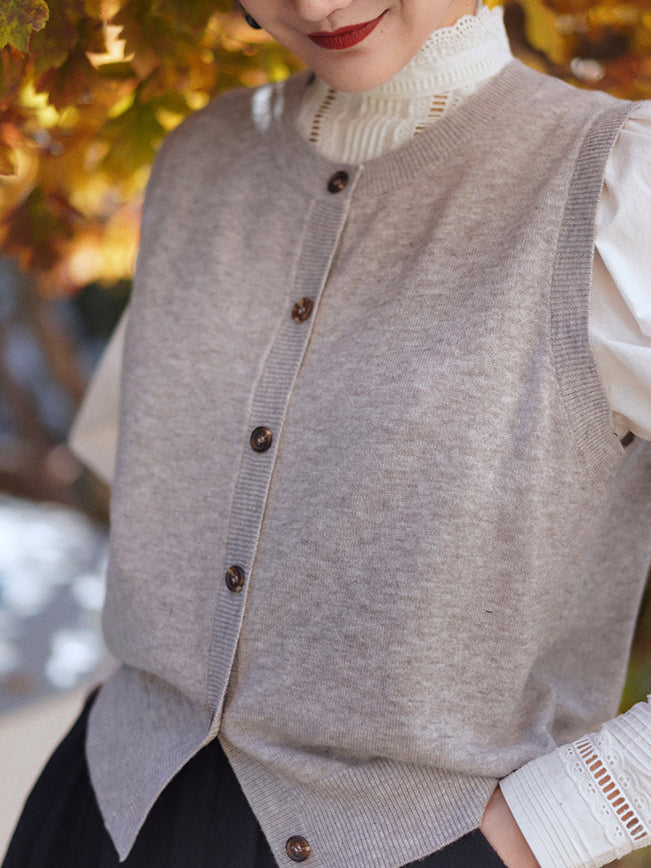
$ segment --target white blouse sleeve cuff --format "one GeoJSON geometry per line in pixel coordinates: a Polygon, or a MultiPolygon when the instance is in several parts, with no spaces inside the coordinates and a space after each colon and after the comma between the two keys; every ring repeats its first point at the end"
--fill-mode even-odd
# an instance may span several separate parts
{"type": "Polygon", "coordinates": [[[626,713],[605,724],[599,732],[579,739],[527,764],[503,780],[500,787],[515,819],[542,868],[597,868],[651,843],[651,705],[640,703],[626,713]]]}

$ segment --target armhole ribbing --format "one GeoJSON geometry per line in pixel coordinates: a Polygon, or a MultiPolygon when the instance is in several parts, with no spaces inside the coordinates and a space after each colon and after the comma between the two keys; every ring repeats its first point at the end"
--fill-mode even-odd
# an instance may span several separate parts
{"type": "Polygon", "coordinates": [[[594,251],[594,240],[597,209],[607,160],[622,126],[637,104],[625,103],[599,113],[591,125],[583,141],[571,181],[552,279],[551,298],[551,337],[554,366],[561,396],[567,411],[576,447],[591,483],[599,487],[610,480],[617,468],[623,449],[613,429],[607,395],[598,373],[589,338],[589,311],[594,251]]]}

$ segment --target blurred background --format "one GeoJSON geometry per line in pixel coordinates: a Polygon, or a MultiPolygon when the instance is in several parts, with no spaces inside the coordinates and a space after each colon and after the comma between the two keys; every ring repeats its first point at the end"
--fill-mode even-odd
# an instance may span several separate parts
{"type": "MultiPolygon", "coordinates": [[[[99,630],[108,515],[108,486],[76,461],[66,445],[67,434],[91,373],[128,300],[143,192],[152,158],[165,133],[215,95],[229,88],[281,79],[301,65],[262,33],[252,31],[224,0],[13,0],[0,13],[0,780],[3,763],[38,768],[46,741],[55,739],[71,713],[56,698],[74,691],[75,702],[88,685],[98,680],[107,664],[99,630]],[[36,710],[43,708],[39,722],[57,721],[46,735],[34,726],[36,710]]],[[[505,16],[514,51],[526,63],[578,85],[633,99],[651,98],[651,0],[505,0],[505,16]]],[[[640,617],[622,709],[651,694],[651,608],[647,595],[640,617]]],[[[621,866],[651,866],[651,857],[637,853],[620,862],[621,866]]],[[[5,776],[19,805],[24,784],[5,776]]]]}

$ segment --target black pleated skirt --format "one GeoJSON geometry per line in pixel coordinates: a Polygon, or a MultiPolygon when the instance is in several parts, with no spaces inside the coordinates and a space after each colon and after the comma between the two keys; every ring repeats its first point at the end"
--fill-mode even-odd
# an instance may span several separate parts
{"type": "MultiPolygon", "coordinates": [[[[278,868],[275,859],[219,743],[216,739],[190,760],[165,789],[150,812],[127,859],[121,864],[103,824],[90,782],[84,751],[87,719],[93,699],[91,695],[77,721],[51,757],[29,796],[3,863],[3,868],[135,868],[278,868]]],[[[499,868],[503,863],[480,832],[476,830],[422,861],[411,863],[408,868],[499,868]]]]}

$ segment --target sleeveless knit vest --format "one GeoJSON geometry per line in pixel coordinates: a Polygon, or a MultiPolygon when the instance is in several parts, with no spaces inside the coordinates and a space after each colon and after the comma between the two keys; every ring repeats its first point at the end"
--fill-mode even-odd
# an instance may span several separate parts
{"type": "Polygon", "coordinates": [[[498,778],[615,714],[649,557],[650,449],[644,442],[619,443],[590,350],[587,325],[594,219],[607,156],[631,107],[603,94],[582,92],[513,63],[456,110],[397,150],[363,166],[332,164],[299,139],[292,122],[308,73],[276,86],[228,94],[183,124],[164,144],[150,180],[127,340],[105,624],[108,646],[123,665],[99,693],[89,726],[88,759],[100,807],[119,852],[124,857],[158,792],[194,752],[218,734],[280,865],[291,864],[284,843],[299,834],[311,843],[310,867],[394,868],[428,854],[476,826],[498,778]]]}

